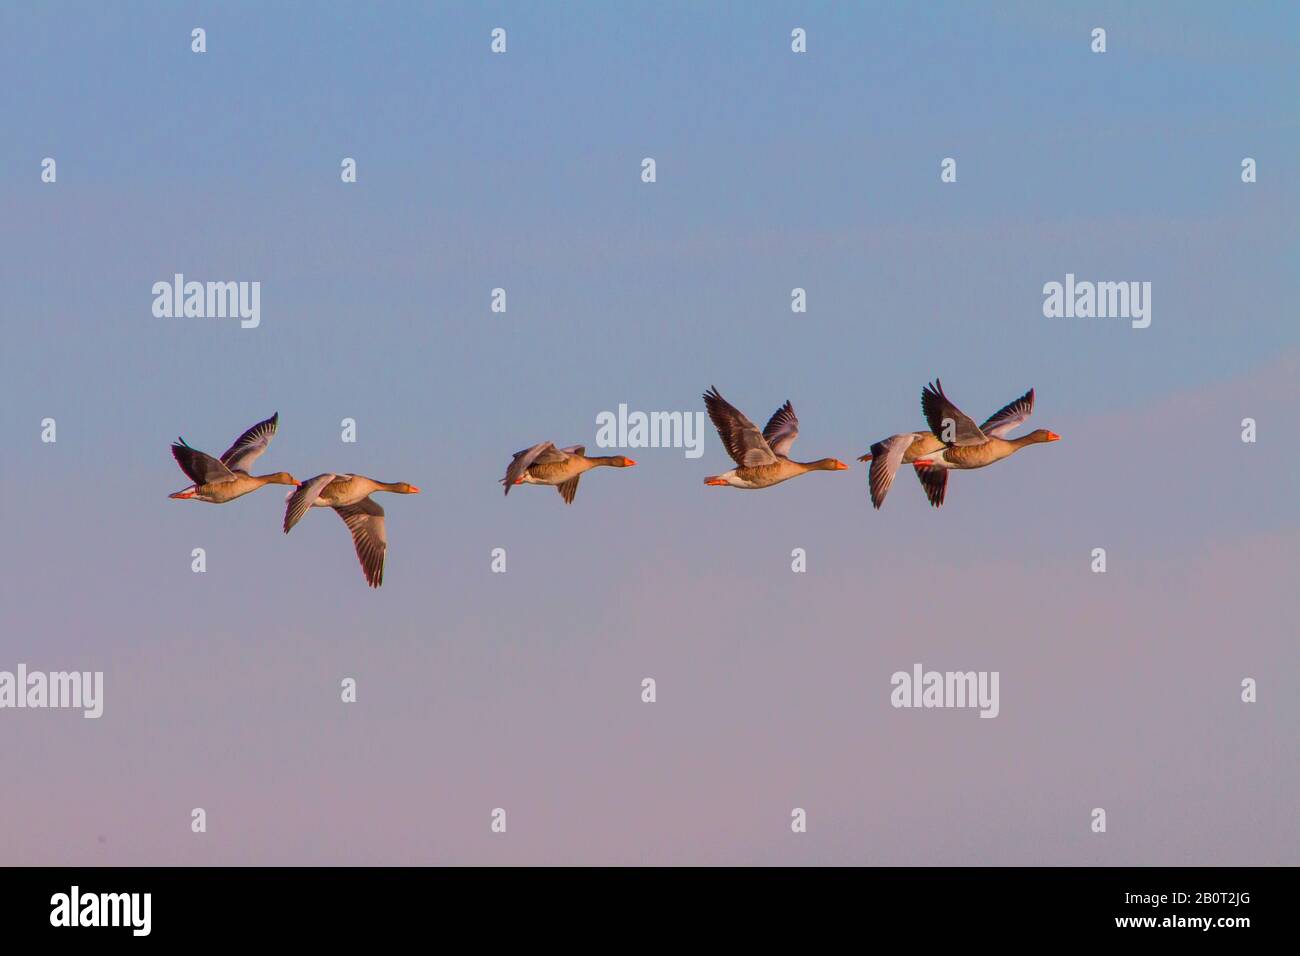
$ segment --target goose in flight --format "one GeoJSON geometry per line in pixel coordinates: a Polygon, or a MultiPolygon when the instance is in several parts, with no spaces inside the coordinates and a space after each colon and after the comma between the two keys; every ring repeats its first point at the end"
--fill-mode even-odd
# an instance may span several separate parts
{"type": "Polygon", "coordinates": [[[513,486],[522,484],[554,485],[567,505],[573,502],[581,475],[593,468],[603,466],[623,468],[635,466],[637,462],[624,456],[585,456],[585,446],[577,445],[559,449],[549,440],[515,453],[501,482],[506,496],[513,486]]]}
{"type": "Polygon", "coordinates": [[[940,381],[936,380],[922,390],[922,410],[934,436],[944,444],[942,448],[926,454],[924,461],[914,462],[919,477],[932,504],[942,504],[949,470],[966,470],[982,468],[1001,460],[1030,445],[1061,440],[1059,435],[1047,429],[1038,429],[1017,438],[1005,437],[1030,417],[1034,403],[1034,392],[1032,388],[1023,396],[1000,409],[981,425],[977,425],[947,398],[940,381]]]}
{"type": "Polygon", "coordinates": [[[260,476],[252,476],[248,470],[252,464],[266,449],[278,426],[278,412],[270,418],[256,424],[244,432],[219,459],[213,457],[188,445],[182,437],[171,445],[172,454],[180,468],[192,481],[191,485],[169,496],[174,499],[190,499],[217,504],[226,503],[268,484],[298,485],[296,479],[286,471],[260,476]]]}
{"type": "Polygon", "coordinates": [[[403,494],[418,494],[421,489],[406,482],[389,483],[377,481],[361,475],[325,473],[303,482],[298,490],[288,495],[283,530],[286,535],[312,507],[332,507],[341,518],[352,535],[355,550],[367,583],[372,589],[382,586],[387,543],[384,509],[368,496],[379,491],[403,494]]]}
{"type": "Polygon", "coordinates": [[[747,417],[723,398],[714,386],[703,395],[706,407],[724,445],[737,467],[721,474],[704,478],[707,485],[752,489],[765,488],[809,472],[846,470],[849,466],[834,458],[825,458],[806,463],[792,460],[787,456],[798,434],[799,421],[789,400],[775,412],[761,433],[747,417]]]}

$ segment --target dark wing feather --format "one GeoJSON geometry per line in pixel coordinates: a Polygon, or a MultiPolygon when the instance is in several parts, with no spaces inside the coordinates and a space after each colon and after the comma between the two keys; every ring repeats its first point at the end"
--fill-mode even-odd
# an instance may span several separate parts
{"type": "Polygon", "coordinates": [[[703,397],[710,417],[729,455],[739,467],[753,467],[775,463],[778,459],[754,424],[721,396],[714,386],[703,397]]]}
{"type": "MultiPolygon", "coordinates": [[[[558,491],[566,504],[571,504],[574,499],[581,474],[556,486],[558,491]]],[[[585,456],[585,445],[573,445],[560,450],[567,456],[585,456]]]]}
{"type": "Polygon", "coordinates": [[[940,381],[936,379],[934,383],[924,387],[922,397],[922,410],[931,431],[947,445],[973,445],[985,443],[987,438],[974,421],[958,409],[944,394],[940,381]]]}
{"type": "Polygon", "coordinates": [[[949,472],[949,468],[930,466],[920,466],[915,468],[918,478],[931,505],[936,508],[942,507],[944,500],[949,472]]]}
{"type": "Polygon", "coordinates": [[[226,465],[209,455],[183,444],[172,443],[171,448],[174,457],[183,472],[197,485],[234,479],[234,475],[226,465]]]}
{"type": "Polygon", "coordinates": [[[557,489],[566,504],[571,504],[574,499],[581,475],[580,475],[556,485],[557,489]]]}

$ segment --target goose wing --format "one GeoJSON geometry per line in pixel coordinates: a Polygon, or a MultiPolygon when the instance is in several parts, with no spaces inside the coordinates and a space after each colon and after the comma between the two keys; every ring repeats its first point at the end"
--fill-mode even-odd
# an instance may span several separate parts
{"type": "Polygon", "coordinates": [[[172,443],[171,448],[174,457],[183,472],[198,486],[215,482],[233,480],[234,474],[227,466],[217,459],[205,453],[184,444],[182,439],[180,443],[172,443]]]}
{"type": "Polygon", "coordinates": [[[302,483],[300,487],[288,495],[283,530],[286,535],[296,525],[312,506],[324,488],[338,476],[332,473],[324,473],[302,483]]]}
{"type": "Polygon", "coordinates": [[[931,505],[936,508],[941,507],[944,501],[948,476],[950,469],[938,466],[921,466],[914,469],[926,495],[931,505]]]}
{"type": "Polygon", "coordinates": [[[792,444],[798,436],[799,423],[791,403],[787,400],[773,415],[763,430],[762,436],[774,454],[781,457],[788,457],[792,444]]]}
{"type": "Polygon", "coordinates": [[[368,496],[353,505],[341,505],[334,508],[351,532],[356,553],[368,585],[374,589],[382,585],[384,564],[387,544],[384,510],[368,496]]]}
{"type": "MultiPolygon", "coordinates": [[[[557,485],[557,490],[566,504],[571,504],[574,499],[581,475],[580,474],[557,485]]],[[[579,445],[573,445],[560,450],[568,455],[585,456],[585,446],[579,445]]]]}
{"type": "Polygon", "coordinates": [[[505,477],[501,480],[505,487],[505,495],[509,493],[510,488],[521,478],[532,464],[555,462],[566,460],[570,454],[555,447],[553,442],[545,441],[526,449],[516,452],[507,468],[505,477]]]}
{"type": "Polygon", "coordinates": [[[950,445],[977,445],[987,441],[987,437],[975,423],[949,400],[942,390],[941,382],[937,378],[934,383],[924,387],[922,397],[922,410],[931,431],[942,441],[950,445]]]}
{"type": "Polygon", "coordinates": [[[1032,413],[1034,402],[1034,390],[1032,387],[1021,397],[1009,403],[989,417],[979,428],[986,435],[1005,439],[1007,434],[1025,422],[1032,413]]]}
{"type": "Polygon", "coordinates": [[[738,466],[751,467],[772,464],[779,460],[755,425],[737,409],[724,399],[714,386],[703,397],[710,417],[728,453],[738,466]]]}
{"type": "Polygon", "coordinates": [[[242,470],[247,472],[252,464],[266,449],[271,439],[276,433],[278,425],[278,412],[267,419],[256,424],[245,431],[221,457],[221,461],[231,470],[242,470]]]}
{"type": "Polygon", "coordinates": [[[877,509],[881,507],[904,456],[914,439],[913,434],[898,434],[871,445],[870,452],[872,457],[869,476],[870,494],[873,506],[877,509]]]}

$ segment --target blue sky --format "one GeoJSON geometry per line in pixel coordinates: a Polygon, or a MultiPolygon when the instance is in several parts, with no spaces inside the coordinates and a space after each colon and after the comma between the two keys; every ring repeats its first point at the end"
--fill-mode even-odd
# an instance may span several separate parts
{"type": "Polygon", "coordinates": [[[4,593],[0,664],[106,670],[106,717],[94,723],[47,713],[0,719],[0,742],[47,791],[0,784],[30,825],[11,845],[19,862],[1210,862],[1296,862],[1296,846],[1268,835],[1294,804],[1296,766],[1276,767],[1285,726],[1295,727],[1294,594],[1276,569],[1296,566],[1297,157],[1295,5],[787,4],[40,5],[1,10],[0,283],[4,290],[4,593]],[[759,423],[789,397],[803,420],[795,457],[853,459],[881,436],[919,426],[919,388],[935,375],[973,416],[1037,387],[1035,423],[1066,439],[953,481],[947,507],[934,513],[903,474],[882,513],[870,510],[861,465],[750,496],[700,485],[729,464],[712,432],[703,459],[646,449],[636,470],[590,475],[570,509],[546,488],[499,493],[508,455],[539,440],[591,444],[600,410],[696,410],[711,383],[759,423]],[[186,483],[166,449],[177,433],[212,453],[277,409],[282,430],[259,465],[304,477],[331,469],[420,484],[423,496],[388,500],[390,550],[384,590],[367,592],[340,522],[317,512],[286,540],[275,488],[218,509],[165,499],[186,483]],[[882,711],[891,672],[914,663],[1004,669],[997,732],[882,711]],[[152,317],[150,286],[175,274],[262,282],[262,325],[152,317]],[[1065,277],[1152,282],[1153,324],[1043,318],[1041,286],[1065,277]],[[1184,732],[1198,719],[1264,793],[1206,797],[1172,834],[1157,827],[1163,791],[1215,793],[1222,767],[1184,732]],[[1106,856],[1062,807],[1133,800],[1127,857],[1106,856]],[[1045,780],[1024,769],[1025,807],[971,803],[955,780],[989,797],[1035,746],[1045,780]],[[934,822],[982,810],[1020,835],[984,844],[934,822]],[[477,815],[506,802],[524,821],[513,845],[480,841],[477,815]],[[780,843],[789,807],[820,799],[807,845],[780,843]],[[1036,728],[1074,728],[1131,698],[1068,750],[1035,738],[1036,728]],[[1271,688],[1245,728],[1232,688],[1248,673],[1271,688]],[[195,844],[185,827],[190,806],[212,804],[223,825],[195,844]],[[1189,765],[1151,775],[1151,755],[1190,750],[1189,765]],[[360,703],[340,715],[337,680],[358,675],[360,703]],[[1086,567],[1094,546],[1112,554],[1105,591],[1086,567]],[[662,701],[640,711],[639,679],[658,674],[662,701]],[[928,781],[932,813],[907,817],[917,781],[928,781]],[[1206,835],[1250,805],[1258,814],[1223,838],[1206,835]],[[508,574],[488,573],[491,548],[508,548],[508,574]],[[794,546],[811,555],[805,579],[788,571],[794,546]],[[1088,678],[1067,706],[1053,702],[1082,670],[1088,678]],[[508,29],[508,54],[488,52],[494,26],[508,29]],[[1261,422],[1258,444],[1238,439],[1245,416],[1261,422]],[[1108,29],[1108,53],[1089,52],[1092,27],[1108,29]],[[339,182],[342,157],[358,159],[357,184],[339,182]],[[808,54],[790,53],[792,27],[808,30],[808,54]],[[808,313],[790,313],[792,287],[808,289],[808,313]],[[189,552],[206,547],[210,571],[191,574],[189,552]],[[489,312],[491,288],[507,289],[508,313],[489,312]],[[958,159],[958,182],[939,183],[943,157],[958,159]],[[58,444],[38,441],[44,417],[58,420],[58,444]],[[207,54],[189,52],[192,27],[207,29],[207,54]],[[358,421],[357,444],[338,441],[343,417],[358,421]],[[1259,182],[1239,181],[1244,156],[1258,160],[1259,182]],[[44,156],[58,160],[58,183],[39,181],[44,156]],[[656,158],[658,182],[640,182],[642,157],[656,158]],[[984,761],[952,770],[963,746],[984,761]]]}

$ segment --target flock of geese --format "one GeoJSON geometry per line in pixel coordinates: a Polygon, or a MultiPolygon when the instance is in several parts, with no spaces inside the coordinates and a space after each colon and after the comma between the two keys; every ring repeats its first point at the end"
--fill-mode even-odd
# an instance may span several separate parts
{"type": "MultiPolygon", "coordinates": [[[[421,489],[406,482],[385,483],[358,474],[324,473],[301,483],[286,471],[254,476],[248,469],[265,451],[278,426],[278,413],[246,430],[219,459],[193,448],[181,438],[171,445],[172,455],[193,484],[169,497],[224,504],[269,484],[296,486],[288,495],[283,530],[287,535],[312,507],[332,507],[348,528],[367,584],[373,588],[381,587],[387,544],[384,509],[370,497],[375,493],[417,494],[421,489]]],[[[937,508],[944,503],[949,471],[979,469],[1006,458],[1025,446],[1059,440],[1059,435],[1042,428],[1013,439],[1007,436],[1030,417],[1035,403],[1032,388],[978,425],[946,397],[939,379],[923,388],[921,406],[928,430],[894,434],[875,443],[858,460],[870,463],[869,483],[872,505],[879,510],[901,465],[912,465],[930,504],[937,508]]],[[[776,410],[762,431],[712,387],[703,396],[706,409],[736,467],[705,479],[705,485],[752,489],[764,489],[811,471],[845,471],[849,466],[834,457],[799,463],[788,456],[799,430],[799,421],[789,400],[776,410]]],[[[506,495],[517,484],[555,485],[566,504],[573,502],[581,475],[596,467],[629,468],[637,463],[626,456],[587,456],[581,444],[559,449],[549,440],[515,453],[501,481],[506,495]]]]}
{"type": "Polygon", "coordinates": [[[255,477],[247,470],[264,452],[278,429],[278,413],[245,431],[219,459],[191,447],[181,438],[170,446],[174,459],[193,484],[168,497],[223,504],[269,484],[294,485],[297,489],[288,495],[283,530],[286,535],[312,507],[331,507],[342,518],[350,533],[367,584],[373,588],[381,587],[387,544],[384,509],[369,496],[378,491],[417,495],[421,489],[406,482],[380,482],[362,475],[325,473],[301,483],[285,471],[255,477]]]}
{"type": "MultiPolygon", "coordinates": [[[[1029,445],[1060,440],[1058,434],[1041,428],[1017,438],[1006,437],[1029,418],[1035,401],[1032,388],[978,425],[946,397],[939,379],[923,388],[921,405],[929,430],[896,434],[875,443],[857,460],[871,463],[869,481],[871,501],[877,510],[881,507],[901,464],[912,464],[928,500],[936,509],[944,503],[949,471],[984,468],[1029,445]]],[[[705,479],[705,484],[750,489],[766,488],[810,471],[844,471],[848,466],[834,457],[799,463],[788,456],[798,433],[799,421],[789,400],[774,413],[761,433],[747,417],[723,398],[715,386],[703,395],[706,408],[736,468],[705,479]]]]}

